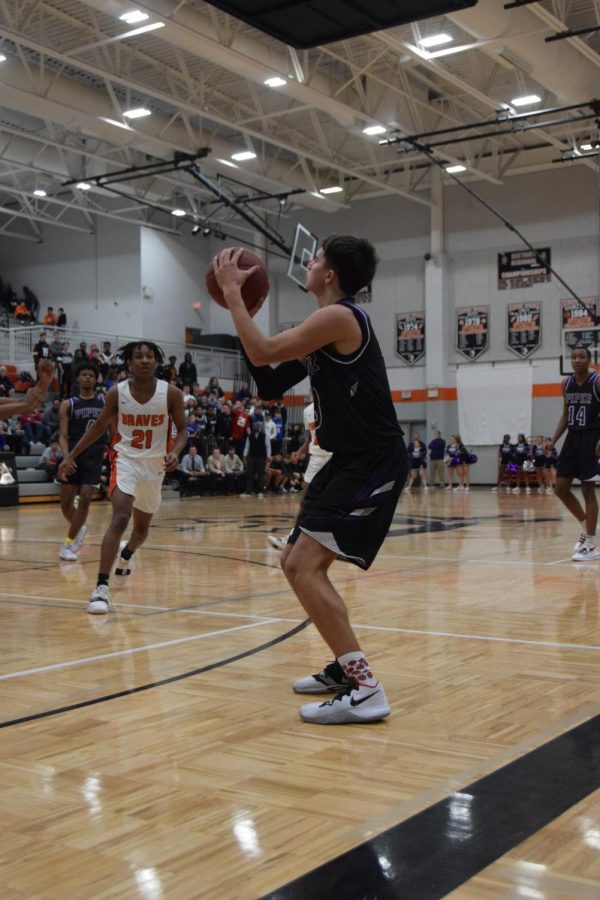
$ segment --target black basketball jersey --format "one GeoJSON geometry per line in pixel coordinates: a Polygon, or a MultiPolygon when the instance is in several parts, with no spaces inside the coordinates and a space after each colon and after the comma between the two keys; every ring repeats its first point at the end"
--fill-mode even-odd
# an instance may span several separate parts
{"type": "Polygon", "coordinates": [[[326,450],[344,454],[363,451],[398,441],[402,435],[392,401],[384,360],[367,314],[350,300],[337,301],[351,310],[358,322],[362,333],[362,343],[354,353],[347,355],[336,353],[330,346],[316,350],[306,358],[305,363],[310,377],[315,409],[315,423],[319,446],[326,450]]]}
{"type": "MultiPolygon", "coordinates": [[[[70,405],[69,416],[69,450],[73,449],[88,428],[92,426],[103,411],[104,407],[104,396],[100,395],[85,400],[79,397],[72,397],[69,401],[70,405]]],[[[92,446],[105,444],[107,438],[107,434],[103,434],[92,446]]]]}
{"type": "Polygon", "coordinates": [[[567,425],[569,430],[574,431],[600,430],[600,398],[598,394],[598,383],[599,373],[590,373],[584,384],[578,384],[574,375],[569,376],[565,384],[564,393],[567,409],[567,425]]]}

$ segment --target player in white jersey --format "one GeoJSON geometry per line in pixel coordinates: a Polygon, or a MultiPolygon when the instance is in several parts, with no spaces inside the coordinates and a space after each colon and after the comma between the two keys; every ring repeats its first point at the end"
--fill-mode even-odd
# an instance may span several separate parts
{"type": "MultiPolygon", "coordinates": [[[[314,406],[313,402],[304,408],[303,417],[306,439],[303,445],[298,450],[291,454],[291,462],[296,463],[309,456],[309,461],[303,477],[303,486],[302,493],[303,497],[308,486],[321,468],[331,459],[332,453],[320,447],[317,436],[314,406]]],[[[283,551],[293,530],[283,538],[273,534],[268,535],[267,540],[272,547],[283,551]]]]}
{"type": "Polygon", "coordinates": [[[118,438],[115,444],[110,493],[113,510],[111,522],[102,542],[98,579],[87,608],[88,613],[103,614],[108,612],[111,599],[108,584],[113,563],[119,552],[115,575],[130,575],[132,555],[145,541],[153,514],[159,509],[161,498],[161,489],[164,473],[176,469],[179,455],[186,445],[188,438],[181,390],[155,377],[156,367],[165,358],[162,350],[153,342],[141,340],[127,345],[120,350],[129,368],[131,378],[112,387],[106,395],[104,411],[65,458],[59,469],[61,477],[68,476],[76,467],[75,459],[106,430],[112,419],[116,416],[118,438]],[[170,418],[178,431],[173,446],[169,451],[170,418]],[[133,529],[127,542],[120,541],[133,514],[133,529]]]}

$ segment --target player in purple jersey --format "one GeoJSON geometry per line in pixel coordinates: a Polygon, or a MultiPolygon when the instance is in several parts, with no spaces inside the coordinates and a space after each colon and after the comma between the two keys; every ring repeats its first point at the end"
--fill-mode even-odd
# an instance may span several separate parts
{"type": "Polygon", "coordinates": [[[600,477],[598,463],[598,456],[600,452],[600,373],[590,371],[591,355],[586,346],[576,345],[571,352],[571,360],[574,373],[563,381],[563,411],[549,445],[550,450],[566,429],[568,433],[557,461],[556,494],[573,516],[581,523],[582,531],[574,547],[573,561],[600,560],[600,553],[596,546],[596,534],[598,518],[598,506],[595,489],[600,477]],[[585,512],[571,487],[574,478],[579,478],[585,506],[585,512]]]}
{"type": "Polygon", "coordinates": [[[237,264],[241,251],[225,250],[214,260],[215,270],[263,400],[278,397],[309,374],[315,406],[316,433],[321,447],[332,452],[332,457],[316,475],[307,492],[295,528],[282,555],[281,564],[290,585],[336,659],[320,672],[297,680],[293,686],[295,692],[313,694],[335,692],[333,700],[303,705],[299,711],[303,720],[324,725],[371,721],[384,718],[391,712],[384,689],[368,663],[349,622],[346,606],[329,578],[329,568],[338,558],[368,569],[388,531],[408,469],[408,457],[392,401],[383,357],[366,312],[352,301],[355,294],[372,281],[378,261],[370,242],[347,234],[327,238],[308,265],[307,288],[316,296],[319,308],[298,326],[268,338],[253,322],[241,298],[241,286],[254,270],[241,270],[237,264]],[[281,363],[274,370],[270,363],[281,363]]]}

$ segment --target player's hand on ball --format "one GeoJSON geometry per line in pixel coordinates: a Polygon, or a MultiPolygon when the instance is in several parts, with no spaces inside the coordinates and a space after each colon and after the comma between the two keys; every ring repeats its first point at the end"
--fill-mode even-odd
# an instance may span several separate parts
{"type": "Polygon", "coordinates": [[[173,452],[169,452],[164,459],[164,467],[166,472],[170,472],[176,470],[179,463],[179,460],[177,455],[173,452]]]}
{"type": "Polygon", "coordinates": [[[258,270],[257,266],[246,269],[242,269],[238,266],[238,262],[243,252],[242,248],[227,248],[216,255],[213,260],[214,274],[219,285],[224,292],[231,287],[237,287],[241,290],[242,286],[251,275],[258,270]]]}

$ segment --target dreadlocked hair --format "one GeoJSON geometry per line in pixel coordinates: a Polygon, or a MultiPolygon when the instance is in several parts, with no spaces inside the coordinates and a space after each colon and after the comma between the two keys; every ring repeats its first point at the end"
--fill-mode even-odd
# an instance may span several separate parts
{"type": "Polygon", "coordinates": [[[143,346],[148,347],[152,352],[157,363],[163,363],[165,355],[164,352],[160,346],[153,342],[148,340],[143,339],[136,341],[132,341],[120,348],[117,353],[121,354],[126,362],[130,362],[132,360],[134,351],[143,346]]]}

